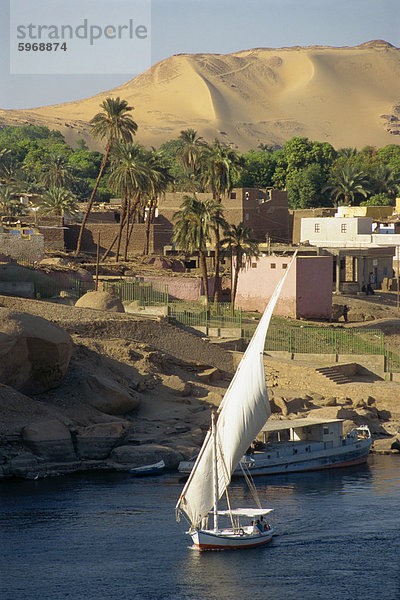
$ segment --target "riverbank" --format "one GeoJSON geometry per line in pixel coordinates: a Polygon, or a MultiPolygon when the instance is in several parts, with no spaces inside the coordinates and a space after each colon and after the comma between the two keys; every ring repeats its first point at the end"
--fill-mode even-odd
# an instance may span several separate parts
{"type": "MultiPolygon", "coordinates": [[[[72,339],[72,355],[64,377],[56,387],[36,393],[23,393],[9,385],[0,385],[0,477],[41,478],[73,472],[123,470],[164,459],[168,469],[174,470],[182,458],[189,458],[198,451],[209,425],[210,410],[219,404],[242,355],[163,322],[143,319],[129,315],[2,296],[0,303],[5,310],[18,311],[43,318],[63,329],[72,339]]],[[[368,424],[375,438],[373,452],[397,452],[390,447],[400,435],[399,384],[372,377],[363,377],[344,385],[337,385],[316,372],[315,365],[293,363],[265,356],[265,362],[272,409],[271,419],[310,417],[344,419],[345,432],[356,425],[368,424]]]]}

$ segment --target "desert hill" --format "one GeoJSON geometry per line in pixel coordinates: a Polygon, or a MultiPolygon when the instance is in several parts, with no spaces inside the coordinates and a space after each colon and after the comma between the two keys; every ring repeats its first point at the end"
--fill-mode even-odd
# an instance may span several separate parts
{"type": "Polygon", "coordinates": [[[69,142],[81,136],[93,147],[93,141],[89,135],[88,121],[99,109],[99,104],[108,96],[120,96],[135,108],[134,117],[139,125],[137,138],[141,143],[158,147],[162,142],[178,136],[181,130],[190,127],[196,129],[205,139],[212,141],[215,137],[235,145],[242,151],[257,147],[259,143],[281,144],[295,135],[332,143],[337,148],[350,146],[359,148],[368,144],[379,146],[398,142],[400,131],[400,49],[380,40],[353,47],[327,47],[321,46],[272,49],[258,48],[225,55],[209,54],[175,55],[156,64],[139,76],[116,88],[79,101],[31,109],[0,111],[0,126],[29,124],[46,126],[60,130],[69,142]]]}

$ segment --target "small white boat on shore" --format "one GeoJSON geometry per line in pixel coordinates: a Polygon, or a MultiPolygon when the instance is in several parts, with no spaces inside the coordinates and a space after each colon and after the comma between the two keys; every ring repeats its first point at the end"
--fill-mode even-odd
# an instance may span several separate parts
{"type": "Polygon", "coordinates": [[[130,469],[129,472],[131,475],[140,476],[152,475],[162,473],[165,469],[165,464],[164,459],[156,463],[130,469]]]}

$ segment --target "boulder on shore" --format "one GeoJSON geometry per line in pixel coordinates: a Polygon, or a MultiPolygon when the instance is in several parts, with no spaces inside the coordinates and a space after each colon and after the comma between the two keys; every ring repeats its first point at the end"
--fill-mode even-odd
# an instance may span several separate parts
{"type": "Polygon", "coordinates": [[[53,419],[54,420],[41,421],[23,428],[22,433],[22,438],[24,445],[32,450],[37,455],[48,461],[54,461],[67,462],[76,460],[76,457],[69,429],[60,421],[53,419]]]}
{"type": "Polygon", "coordinates": [[[124,313],[124,307],[121,301],[110,293],[101,291],[89,291],[80,298],[79,298],[75,304],[76,307],[85,308],[89,308],[97,310],[124,313]]]}
{"type": "Polygon", "coordinates": [[[83,396],[87,403],[104,413],[111,415],[122,415],[132,411],[138,407],[139,403],[139,399],[129,392],[127,388],[112,380],[107,377],[96,374],[90,374],[85,381],[82,390],[83,396]]]}
{"type": "Polygon", "coordinates": [[[130,431],[131,427],[130,423],[126,421],[118,421],[120,422],[101,423],[85,427],[78,428],[75,434],[75,440],[78,457],[82,459],[103,459],[107,458],[112,449],[117,445],[123,442],[130,431]]]}
{"type": "Polygon", "coordinates": [[[65,374],[71,358],[73,346],[71,337],[66,332],[56,325],[40,317],[29,314],[0,307],[0,383],[11,386],[26,393],[40,393],[58,386],[65,374]]]}

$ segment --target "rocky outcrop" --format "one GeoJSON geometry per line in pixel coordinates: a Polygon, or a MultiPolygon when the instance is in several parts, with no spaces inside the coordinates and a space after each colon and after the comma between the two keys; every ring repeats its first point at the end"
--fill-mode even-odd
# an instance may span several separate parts
{"type": "Polygon", "coordinates": [[[121,422],[103,423],[97,424],[86,427],[78,428],[74,434],[76,450],[78,457],[82,459],[93,459],[98,460],[107,458],[113,448],[123,442],[131,430],[131,424],[126,421],[119,421],[121,422]]]}
{"type": "Polygon", "coordinates": [[[139,404],[139,398],[131,392],[125,387],[121,385],[117,382],[105,376],[97,374],[89,375],[83,384],[82,391],[83,399],[93,407],[109,415],[122,415],[130,412],[136,409],[139,404]]]}
{"type": "Polygon", "coordinates": [[[175,375],[170,375],[162,377],[163,383],[164,388],[165,387],[167,391],[176,396],[181,397],[186,397],[192,394],[192,387],[190,383],[182,380],[179,376],[175,375]]]}
{"type": "Polygon", "coordinates": [[[47,461],[57,461],[66,462],[76,460],[75,452],[70,432],[68,428],[61,422],[55,419],[40,422],[24,427],[22,431],[22,440],[25,446],[31,449],[34,454],[39,456],[47,461]]]}
{"type": "Polygon", "coordinates": [[[25,313],[10,310],[0,307],[0,383],[11,386],[26,393],[39,393],[58,386],[65,374],[69,364],[73,347],[71,337],[59,327],[42,318],[25,313]]]}
{"type": "Polygon", "coordinates": [[[101,291],[90,291],[85,294],[80,298],[79,298],[75,304],[76,307],[85,308],[89,308],[102,311],[107,311],[120,313],[124,313],[124,307],[121,301],[110,293],[101,291]]]}

